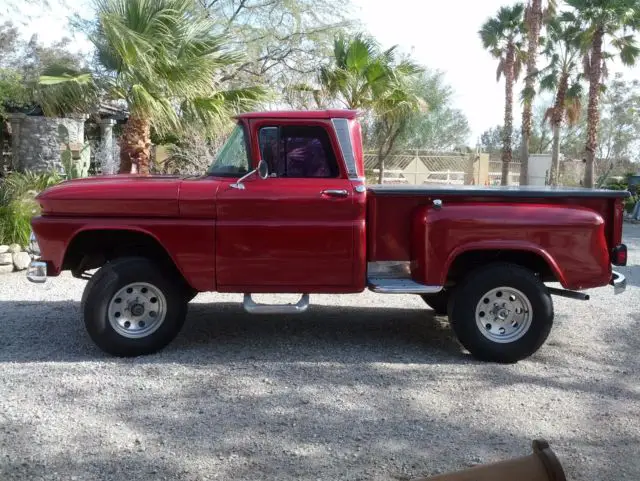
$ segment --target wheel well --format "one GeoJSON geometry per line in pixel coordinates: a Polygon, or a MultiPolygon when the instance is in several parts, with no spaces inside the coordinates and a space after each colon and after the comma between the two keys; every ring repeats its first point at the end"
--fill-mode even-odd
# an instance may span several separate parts
{"type": "Polygon", "coordinates": [[[167,269],[171,269],[181,277],[182,276],[169,254],[161,244],[152,236],[141,232],[126,230],[105,230],[97,230],[83,231],[76,235],[68,245],[62,265],[62,270],[71,270],[74,276],[80,276],[83,272],[100,267],[106,263],[118,258],[132,256],[142,257],[152,260],[167,269]]]}
{"type": "Polygon", "coordinates": [[[471,271],[476,269],[485,265],[501,262],[514,264],[528,269],[539,276],[543,282],[556,282],[558,280],[553,270],[544,257],[533,252],[516,250],[475,250],[465,252],[456,257],[450,266],[447,277],[447,284],[454,284],[460,280],[471,271]]]}

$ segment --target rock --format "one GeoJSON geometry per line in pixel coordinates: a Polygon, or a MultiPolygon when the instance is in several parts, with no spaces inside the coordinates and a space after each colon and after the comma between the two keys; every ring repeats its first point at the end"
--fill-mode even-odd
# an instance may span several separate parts
{"type": "Polygon", "coordinates": [[[26,252],[18,252],[13,254],[13,263],[17,271],[18,270],[26,270],[29,265],[31,261],[31,256],[26,252]]]}
{"type": "Polygon", "coordinates": [[[0,265],[0,275],[5,274],[7,274],[13,272],[14,267],[13,264],[10,264],[6,265],[0,265]]]}
{"type": "Polygon", "coordinates": [[[0,266],[8,265],[12,265],[13,261],[11,253],[3,253],[1,254],[0,255],[0,266]]]}
{"type": "Polygon", "coordinates": [[[23,251],[22,250],[21,246],[18,244],[11,244],[8,251],[11,253],[15,253],[23,251]]]}
{"type": "Polygon", "coordinates": [[[0,254],[3,254],[8,252],[9,250],[9,246],[7,245],[0,245],[0,254]]]}

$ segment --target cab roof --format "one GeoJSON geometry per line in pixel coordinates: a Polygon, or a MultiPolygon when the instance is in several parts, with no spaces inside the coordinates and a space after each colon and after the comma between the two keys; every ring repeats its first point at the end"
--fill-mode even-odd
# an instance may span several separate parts
{"type": "Polygon", "coordinates": [[[338,118],[355,119],[358,111],[345,109],[328,109],[326,110],[308,110],[304,111],[300,110],[252,112],[237,115],[236,118],[241,119],[283,118],[288,119],[327,119],[338,118]]]}

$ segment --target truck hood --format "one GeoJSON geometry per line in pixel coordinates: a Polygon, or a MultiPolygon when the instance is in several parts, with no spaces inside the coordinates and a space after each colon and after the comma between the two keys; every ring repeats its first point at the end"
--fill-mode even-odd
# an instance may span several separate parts
{"type": "Polygon", "coordinates": [[[42,192],[36,198],[41,207],[43,215],[90,216],[94,217],[107,216],[130,217],[138,216],[153,217],[176,217],[179,213],[178,197],[182,178],[174,176],[146,176],[125,174],[92,177],[65,181],[42,192]]]}

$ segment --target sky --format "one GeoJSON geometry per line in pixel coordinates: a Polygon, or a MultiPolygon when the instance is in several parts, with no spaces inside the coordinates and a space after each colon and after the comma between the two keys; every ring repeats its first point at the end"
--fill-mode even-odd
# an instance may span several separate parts
{"type": "MultiPolygon", "coordinates": [[[[351,0],[356,14],[365,28],[385,47],[397,45],[403,50],[410,52],[415,60],[428,68],[444,72],[446,82],[453,87],[454,95],[454,105],[462,110],[469,120],[472,132],[468,140],[469,145],[474,146],[482,132],[494,126],[503,124],[504,112],[504,82],[496,82],[496,61],[483,49],[477,32],[484,21],[495,13],[507,0],[385,0],[351,0]]],[[[40,15],[36,6],[20,7],[20,15],[13,14],[14,19],[23,20],[22,31],[26,39],[36,32],[44,43],[49,43],[69,34],[65,18],[72,13],[87,14],[87,0],[63,0],[67,5],[63,8],[53,8],[40,15]]],[[[615,63],[610,67],[610,75],[621,71],[627,79],[640,78],[640,65],[631,69],[615,63]]],[[[514,125],[520,125],[521,108],[518,100],[514,106],[514,125]]],[[[76,49],[87,50],[89,46],[87,39],[77,38],[76,49]]]]}

